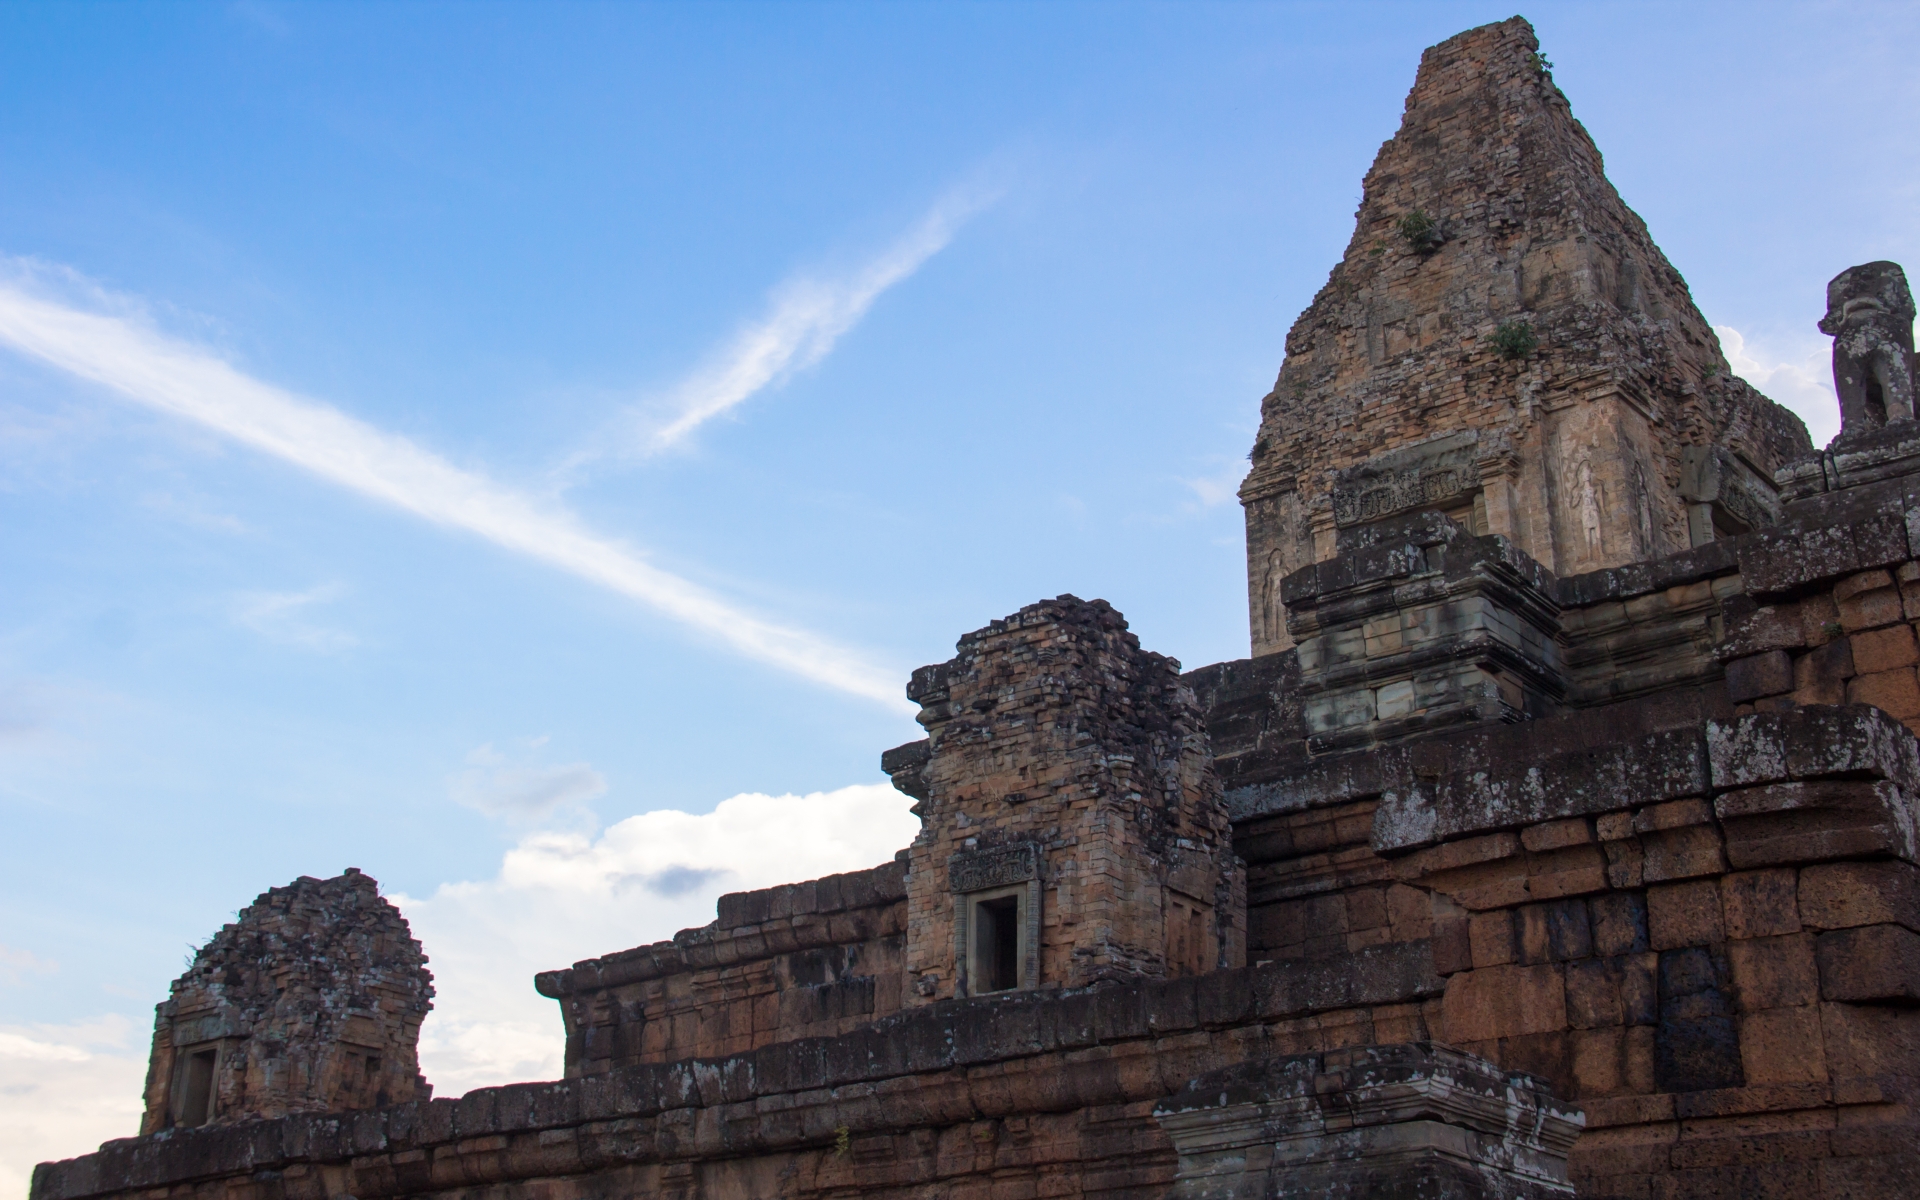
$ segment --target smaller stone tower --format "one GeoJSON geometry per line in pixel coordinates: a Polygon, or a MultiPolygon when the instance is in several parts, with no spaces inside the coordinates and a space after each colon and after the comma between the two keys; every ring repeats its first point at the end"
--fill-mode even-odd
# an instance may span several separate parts
{"type": "Polygon", "coordinates": [[[375,880],[350,867],[343,875],[327,880],[304,877],[262,895],[198,951],[189,970],[171,985],[171,996],[158,1006],[141,1132],[315,1112],[365,1109],[429,1097],[432,1089],[418,1073],[417,1036],[434,994],[425,956],[398,909],[380,896],[375,880]]]}
{"type": "Polygon", "coordinates": [[[960,639],[955,659],[916,671],[907,690],[930,737],[882,756],[896,787],[915,797],[924,828],[908,851],[907,1004],[1009,991],[1081,986],[1113,977],[1192,975],[1240,965],[1244,959],[1245,885],[1199,707],[1175,660],[1141,650],[1122,616],[1103,601],[1086,602],[1069,595],[1035,604],[960,639]]]}

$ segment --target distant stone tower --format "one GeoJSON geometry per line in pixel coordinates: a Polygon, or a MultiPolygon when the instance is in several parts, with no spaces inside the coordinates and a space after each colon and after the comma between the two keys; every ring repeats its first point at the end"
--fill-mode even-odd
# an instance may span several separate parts
{"type": "Polygon", "coordinates": [[[1605,178],[1601,156],[1552,79],[1531,27],[1518,17],[1457,35],[1425,52],[1398,134],[1383,146],[1366,178],[1355,230],[1341,263],[1286,337],[1284,365],[1268,397],[1241,496],[1246,511],[1252,646],[1255,656],[1291,647],[1280,583],[1288,573],[1335,555],[1337,533],[1408,512],[1430,509],[1451,516],[1473,534],[1500,534],[1560,576],[1640,561],[1774,521],[1778,503],[1772,472],[1811,449],[1803,424],[1730,373],[1716,337],[1692,302],[1685,283],[1605,178]]]}
{"type": "Polygon", "coordinates": [[[327,881],[306,876],[262,895],[197,953],[189,971],[172,984],[170,998],[158,1005],[141,1132],[312,1112],[368,1109],[430,1096],[431,1089],[418,1072],[417,1037],[434,993],[424,954],[400,911],[380,896],[374,879],[353,868],[327,881]]]}
{"type": "Polygon", "coordinates": [[[890,751],[882,761],[898,788],[916,797],[924,828],[909,849],[905,1004],[1026,989],[1072,987],[1116,977],[1192,975],[1241,964],[1244,957],[1245,887],[1200,711],[1174,660],[1143,651],[1121,615],[1104,602],[1064,596],[1035,604],[960,639],[955,659],[916,671],[908,689],[930,738],[890,751]]]}

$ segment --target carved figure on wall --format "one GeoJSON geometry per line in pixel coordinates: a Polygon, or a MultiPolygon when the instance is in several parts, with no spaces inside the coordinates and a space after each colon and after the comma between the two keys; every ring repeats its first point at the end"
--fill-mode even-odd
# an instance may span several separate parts
{"type": "Polygon", "coordinates": [[[1269,552],[1263,580],[1262,609],[1263,630],[1265,641],[1276,642],[1284,633],[1284,614],[1281,599],[1281,582],[1286,572],[1281,551],[1274,550],[1269,552]]]}
{"type": "Polygon", "coordinates": [[[1599,499],[1589,459],[1583,458],[1577,462],[1574,473],[1575,479],[1573,490],[1585,543],[1588,557],[1600,555],[1603,544],[1602,540],[1599,499]]]}
{"type": "Polygon", "coordinates": [[[1916,308],[1902,267],[1890,261],[1878,261],[1852,267],[1836,276],[1827,287],[1828,310],[1817,327],[1834,338],[1833,372],[1844,432],[1914,419],[1913,330],[1916,308]]]}

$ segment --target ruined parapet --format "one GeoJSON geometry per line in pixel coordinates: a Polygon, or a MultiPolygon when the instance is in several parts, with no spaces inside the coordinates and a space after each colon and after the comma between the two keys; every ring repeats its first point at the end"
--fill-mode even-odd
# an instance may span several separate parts
{"type": "Polygon", "coordinates": [[[1890,261],[1876,261],[1847,269],[1831,280],[1827,290],[1828,311],[1819,323],[1820,330],[1834,338],[1833,365],[1835,391],[1841,410],[1843,431],[1879,427],[1915,419],[1915,405],[1913,324],[1917,310],[1902,267],[1890,261]]]}
{"type": "Polygon", "coordinates": [[[1245,506],[1253,655],[1290,647],[1282,580],[1337,553],[1337,533],[1413,510],[1443,511],[1475,534],[1498,534],[1562,577],[1646,560],[1750,528],[1772,512],[1772,472],[1812,449],[1801,422],[1735,377],[1681,278],[1606,179],[1600,155],[1554,82],[1529,24],[1518,18],[1466,32],[1426,51],[1398,133],[1383,146],[1368,175],[1352,241],[1327,282],[1287,335],[1285,362],[1268,397],[1241,498],[1245,506]]]}
{"type": "Polygon", "coordinates": [[[374,879],[353,868],[328,881],[305,877],[261,895],[197,953],[189,970],[171,985],[171,996],[158,1006],[141,1133],[288,1115],[374,1108],[428,1097],[432,1090],[418,1071],[417,1040],[434,993],[424,954],[400,911],[380,896],[374,879]]]}
{"type": "Polygon", "coordinates": [[[1566,687],[1552,576],[1501,536],[1472,537],[1457,521],[1426,511],[1342,533],[1343,553],[1289,575],[1283,582],[1289,628],[1297,644],[1307,748],[1316,753],[1354,748],[1467,722],[1523,720],[1551,713],[1566,687]]]}
{"type": "Polygon", "coordinates": [[[1566,1159],[1585,1121],[1576,1107],[1555,1100],[1545,1081],[1440,1044],[1428,1042],[1353,1049],[1246,1062],[1198,1077],[1156,1108],[1155,1116],[1180,1153],[1180,1170],[1169,1200],[1209,1200],[1216,1197],[1417,1197],[1428,1200],[1573,1200],[1566,1159]]]}
{"type": "Polygon", "coordinates": [[[1832,354],[1834,385],[1842,416],[1842,430],[1823,451],[1803,457],[1781,468],[1777,476],[1783,495],[1791,501],[1920,473],[1920,424],[1914,421],[1916,370],[1913,331],[1916,308],[1902,267],[1882,260],[1853,267],[1836,275],[1827,288],[1827,310],[1818,327],[1834,338],[1832,354]]]}
{"type": "Polygon", "coordinates": [[[908,851],[907,1003],[1033,988],[1072,987],[1114,977],[1192,975],[1239,964],[1244,948],[1244,886],[1199,709],[1174,660],[1142,651],[1120,614],[1105,603],[1065,596],[1033,605],[960,639],[956,658],[915,672],[907,694],[919,703],[928,740],[890,752],[882,762],[901,789],[916,797],[924,828],[908,851]]]}

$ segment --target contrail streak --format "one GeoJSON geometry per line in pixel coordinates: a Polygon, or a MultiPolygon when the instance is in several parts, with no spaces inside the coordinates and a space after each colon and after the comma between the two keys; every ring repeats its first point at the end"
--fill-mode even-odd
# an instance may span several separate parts
{"type": "Polygon", "coordinates": [[[437,524],[459,528],[633,598],[688,626],[715,637],[747,656],[840,690],[907,710],[898,677],[817,636],[763,620],[731,605],[697,585],[651,565],[619,543],[585,528],[575,516],[459,467],[399,436],[382,431],[329,406],[259,381],[205,351],[122,318],[74,309],[0,282],[0,343],[157,410],[207,426],[361,494],[375,498],[437,524]]]}

